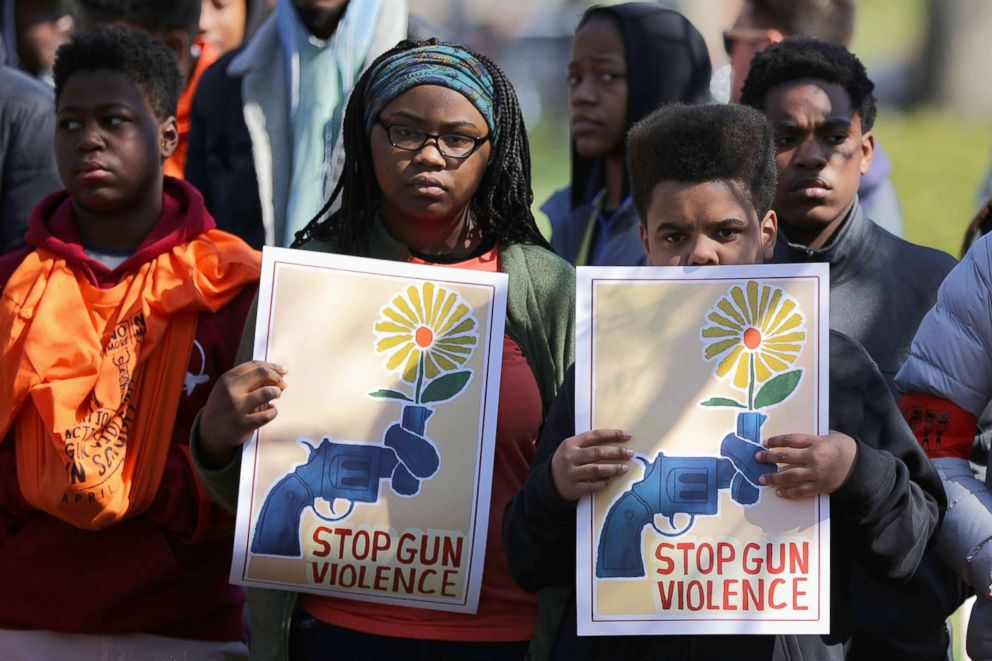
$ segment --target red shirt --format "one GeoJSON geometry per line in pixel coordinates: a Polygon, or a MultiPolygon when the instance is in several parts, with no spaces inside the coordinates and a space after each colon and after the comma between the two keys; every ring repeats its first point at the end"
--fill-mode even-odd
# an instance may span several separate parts
{"type": "MultiPolygon", "coordinates": [[[[533,636],[538,596],[524,591],[512,579],[502,541],[501,531],[504,508],[525,481],[543,420],[541,398],[536,379],[519,345],[509,335],[504,335],[500,391],[486,553],[478,610],[475,615],[388,605],[312,595],[301,595],[299,606],[316,618],[334,625],[371,634],[405,638],[483,642],[526,641],[533,636]]],[[[498,253],[495,248],[479,257],[447,266],[493,272],[498,271],[498,253]]],[[[414,257],[413,263],[427,263],[414,257]]]]}

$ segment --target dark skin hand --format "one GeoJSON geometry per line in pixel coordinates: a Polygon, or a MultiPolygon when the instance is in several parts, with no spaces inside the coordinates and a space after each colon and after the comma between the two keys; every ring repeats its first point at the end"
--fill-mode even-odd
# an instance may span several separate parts
{"type": "Polygon", "coordinates": [[[227,465],[237,448],[245,443],[254,431],[273,420],[278,413],[272,402],[280,397],[286,385],[283,377],[287,374],[287,370],[275,364],[262,361],[250,361],[239,365],[226,372],[213,387],[200,417],[200,437],[205,454],[214,466],[227,465]]]}
{"type": "Polygon", "coordinates": [[[785,498],[804,498],[833,493],[843,484],[853,467],[857,454],[857,444],[853,438],[835,430],[824,436],[818,436],[802,434],[787,434],[769,438],[765,444],[767,449],[756,453],[756,459],[764,464],[779,464],[778,472],[761,476],[760,481],[763,485],[775,488],[777,496],[785,498]]]}
{"type": "Polygon", "coordinates": [[[629,470],[629,461],[635,455],[630,449],[612,444],[625,442],[631,439],[630,433],[620,430],[610,429],[589,431],[568,438],[556,449],[551,462],[551,469],[554,486],[562,499],[572,502],[583,496],[596,493],[606,488],[613,479],[629,470]]]}

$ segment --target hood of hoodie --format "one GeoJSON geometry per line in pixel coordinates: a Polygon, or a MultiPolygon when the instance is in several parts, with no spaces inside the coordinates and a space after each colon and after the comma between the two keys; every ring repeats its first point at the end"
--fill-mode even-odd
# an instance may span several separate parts
{"type": "MultiPolygon", "coordinates": [[[[712,68],[705,40],[691,22],[676,11],[662,8],[655,4],[635,2],[609,6],[596,6],[586,11],[579,23],[580,27],[592,18],[602,16],[610,18],[619,31],[624,46],[628,85],[626,131],[635,123],[664,104],[677,102],[696,103],[708,100],[712,68]]],[[[576,153],[573,140],[571,150],[572,177],[571,182],[571,208],[578,207],[592,200],[605,184],[605,160],[601,158],[583,158],[576,153]]],[[[625,197],[629,190],[629,176],[625,167],[623,189],[625,197]]]]}
{"type": "Polygon", "coordinates": [[[111,269],[86,254],[70,197],[64,189],[45,198],[33,211],[25,238],[28,245],[35,248],[43,248],[63,258],[86,274],[90,281],[101,287],[110,287],[117,283],[131,270],[180,244],[185,243],[216,226],[206,209],[201,195],[193,186],[181,180],[165,176],[162,211],[157,222],[131,256],[115,269],[111,269]]]}

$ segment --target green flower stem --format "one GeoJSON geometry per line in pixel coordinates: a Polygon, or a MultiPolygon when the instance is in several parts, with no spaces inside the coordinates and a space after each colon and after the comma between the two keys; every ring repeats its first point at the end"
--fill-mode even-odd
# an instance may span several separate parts
{"type": "Polygon", "coordinates": [[[755,371],[755,363],[754,354],[752,353],[749,358],[749,365],[750,377],[748,387],[748,409],[754,411],[754,393],[755,371]]]}
{"type": "Polygon", "coordinates": [[[421,404],[421,395],[425,365],[425,357],[423,352],[421,352],[418,369],[418,373],[415,394],[415,404],[421,404]]]}

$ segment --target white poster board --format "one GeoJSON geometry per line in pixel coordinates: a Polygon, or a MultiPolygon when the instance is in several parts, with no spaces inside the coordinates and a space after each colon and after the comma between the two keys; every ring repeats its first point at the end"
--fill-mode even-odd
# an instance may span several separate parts
{"type": "Polygon", "coordinates": [[[633,435],[626,445],[636,453],[628,472],[614,480],[606,490],[580,500],[577,512],[577,618],[579,635],[750,634],[813,634],[829,632],[830,561],[829,498],[785,499],[759,484],[762,472],[776,469],[753,459],[765,439],[783,433],[827,434],[828,430],[829,282],[828,264],[694,267],[578,268],[577,285],[576,434],[592,429],[624,429],[633,435]]]}
{"type": "Polygon", "coordinates": [[[393,262],[278,248],[264,249],[253,357],[285,366],[287,387],[275,402],[279,414],[244,445],[232,575],[235,583],[407,606],[470,613],[477,609],[485,553],[505,317],[507,278],[505,274],[393,262]]]}

